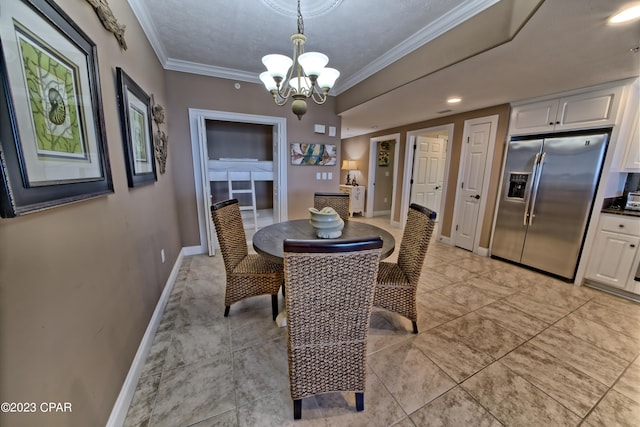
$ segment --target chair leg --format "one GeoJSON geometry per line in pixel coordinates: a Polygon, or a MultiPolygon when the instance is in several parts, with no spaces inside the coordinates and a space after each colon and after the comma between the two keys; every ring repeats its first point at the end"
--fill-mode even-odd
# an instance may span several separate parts
{"type": "Polygon", "coordinates": [[[355,393],[356,403],[356,410],[359,411],[363,411],[364,409],[364,393],[362,392],[357,392],[355,393]]]}
{"type": "Polygon", "coordinates": [[[287,296],[285,294],[285,285],[283,281],[282,286],[282,295],[283,297],[287,296]]]}
{"type": "Polygon", "coordinates": [[[277,317],[278,313],[278,297],[277,292],[275,295],[271,295],[272,301],[272,312],[273,320],[275,321],[277,317]]]}
{"type": "Polygon", "coordinates": [[[413,326],[413,333],[415,334],[419,333],[418,332],[417,322],[414,321],[412,322],[413,326]]]}
{"type": "Polygon", "coordinates": [[[301,399],[296,399],[298,400],[293,400],[294,410],[294,419],[301,419],[301,399]]]}
{"type": "Polygon", "coordinates": [[[228,306],[225,306],[224,317],[228,317],[230,309],[230,306],[226,305],[228,306]]]}

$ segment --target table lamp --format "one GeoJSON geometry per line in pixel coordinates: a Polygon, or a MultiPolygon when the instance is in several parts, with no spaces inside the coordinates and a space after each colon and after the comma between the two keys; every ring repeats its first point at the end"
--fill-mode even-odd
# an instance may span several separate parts
{"type": "Polygon", "coordinates": [[[351,182],[350,172],[356,170],[357,168],[356,162],[353,160],[343,160],[341,168],[343,170],[348,170],[347,174],[346,185],[353,185],[352,180],[351,182]]]}

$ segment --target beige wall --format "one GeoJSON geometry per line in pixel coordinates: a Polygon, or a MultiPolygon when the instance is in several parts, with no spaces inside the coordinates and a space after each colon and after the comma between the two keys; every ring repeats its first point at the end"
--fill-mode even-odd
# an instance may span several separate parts
{"type": "MultiPolygon", "coordinates": [[[[489,190],[487,203],[479,245],[485,248],[489,246],[491,232],[505,144],[507,136],[510,108],[508,104],[502,105],[421,122],[342,140],[342,156],[355,152],[359,152],[363,159],[369,159],[369,142],[371,138],[393,134],[400,133],[400,152],[396,164],[398,168],[399,177],[404,176],[405,143],[407,132],[454,123],[454,133],[451,143],[449,176],[445,177],[447,184],[447,193],[442,211],[439,215],[442,222],[442,236],[451,236],[454,206],[457,187],[457,181],[464,129],[464,122],[467,120],[494,115],[499,115],[495,149],[493,156],[493,167],[489,183],[489,190]]],[[[399,221],[402,191],[400,182],[396,191],[395,210],[392,214],[395,221],[399,221]]],[[[368,171],[363,171],[363,183],[367,179],[368,171]]]]}
{"type": "MultiPolygon", "coordinates": [[[[55,1],[96,44],[108,148],[114,187],[113,194],[11,219],[0,219],[0,400],[18,402],[71,402],[73,412],[62,414],[0,414],[0,426],[100,426],[106,423],[159,297],[181,248],[173,176],[177,169],[170,154],[166,175],[159,175],[157,183],[134,189],[128,189],[116,96],[115,67],[120,66],[149,94],[154,93],[156,102],[166,107],[164,73],[126,1],[109,1],[114,14],[126,28],[127,51],[121,51],[115,37],[103,28],[92,7],[86,1],[70,0],[55,1]],[[161,264],[160,249],[166,252],[166,263],[161,264]]],[[[169,113],[167,123],[173,120],[169,113]]]]}
{"type": "MultiPolygon", "coordinates": [[[[398,160],[394,156],[396,141],[395,139],[385,141],[389,144],[388,155],[389,162],[388,166],[380,166],[376,160],[375,177],[375,183],[374,212],[383,211],[390,211],[391,209],[393,189],[393,184],[395,164],[398,160]]],[[[378,155],[381,150],[380,145],[382,141],[378,141],[377,145],[378,155]]]]}
{"type": "MultiPolygon", "coordinates": [[[[333,113],[335,106],[335,100],[332,96],[324,105],[318,106],[312,102],[308,102],[308,111],[300,121],[290,110],[290,105],[278,107],[261,84],[240,82],[240,89],[234,89],[235,81],[177,72],[167,72],[167,92],[169,100],[169,116],[171,120],[170,138],[171,154],[178,173],[174,174],[175,185],[178,190],[178,205],[180,221],[180,231],[183,246],[200,245],[198,230],[197,212],[188,111],[190,108],[242,113],[262,116],[285,117],[288,143],[301,142],[336,144],[339,153],[340,147],[340,118],[333,113]],[[334,126],[338,129],[335,137],[329,137],[328,132],[324,134],[313,133],[313,124],[324,124],[327,131],[329,126],[334,126]]],[[[308,216],[307,208],[313,205],[313,191],[338,191],[340,180],[339,159],[335,166],[295,166],[288,164],[287,169],[288,219],[304,218],[308,216]],[[332,172],[333,180],[316,181],[316,174],[318,172],[332,172]]]]}

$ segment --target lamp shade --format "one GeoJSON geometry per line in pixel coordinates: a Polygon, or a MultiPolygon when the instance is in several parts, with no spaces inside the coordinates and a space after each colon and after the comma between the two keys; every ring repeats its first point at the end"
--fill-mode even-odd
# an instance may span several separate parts
{"type": "Polygon", "coordinates": [[[319,76],[328,62],[328,57],[322,53],[316,52],[308,52],[299,56],[298,61],[302,67],[306,75],[311,76],[319,76]]]}
{"type": "Polygon", "coordinates": [[[332,68],[324,68],[318,78],[317,83],[320,88],[324,88],[331,89],[339,76],[340,72],[336,69],[332,68]]]}
{"type": "Polygon", "coordinates": [[[271,54],[263,57],[262,61],[268,71],[274,79],[278,77],[284,79],[286,76],[289,69],[293,63],[292,59],[284,55],[276,54],[271,54]]]}
{"type": "Polygon", "coordinates": [[[356,161],[352,160],[343,160],[341,168],[341,170],[354,170],[357,168],[356,161]]]}
{"type": "Polygon", "coordinates": [[[305,95],[309,93],[311,89],[311,80],[307,77],[296,77],[289,80],[289,86],[293,89],[294,93],[305,94],[305,95]]]}
{"type": "Polygon", "coordinates": [[[277,90],[277,85],[275,81],[271,75],[268,71],[264,71],[266,72],[262,72],[259,76],[260,79],[263,83],[268,91],[277,90]]]}

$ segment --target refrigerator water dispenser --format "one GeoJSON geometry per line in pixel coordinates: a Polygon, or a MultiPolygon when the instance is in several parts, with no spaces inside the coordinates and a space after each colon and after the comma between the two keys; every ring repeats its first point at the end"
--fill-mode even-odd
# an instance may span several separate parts
{"type": "Polygon", "coordinates": [[[530,173],[516,172],[518,173],[511,172],[509,176],[509,185],[507,193],[507,199],[515,199],[524,200],[527,183],[530,173]]]}

